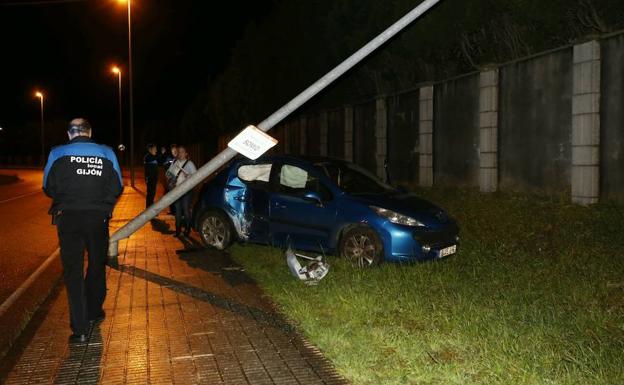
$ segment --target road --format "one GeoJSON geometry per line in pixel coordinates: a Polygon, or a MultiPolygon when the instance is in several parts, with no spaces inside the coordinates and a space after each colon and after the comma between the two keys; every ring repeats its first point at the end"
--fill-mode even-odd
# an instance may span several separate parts
{"type": "Polygon", "coordinates": [[[51,200],[41,191],[42,171],[38,170],[10,169],[0,169],[0,211],[1,215],[0,228],[0,304],[58,247],[55,227],[51,225],[50,217],[47,213],[51,200]],[[8,176],[16,175],[20,178],[17,182],[12,182],[8,176]]]}

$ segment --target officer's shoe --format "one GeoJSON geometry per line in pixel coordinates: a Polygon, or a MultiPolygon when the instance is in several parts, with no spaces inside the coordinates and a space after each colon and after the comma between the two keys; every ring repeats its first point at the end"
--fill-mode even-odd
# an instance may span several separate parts
{"type": "Polygon", "coordinates": [[[69,336],[69,343],[83,343],[87,342],[88,338],[88,334],[79,334],[75,333],[69,336]]]}
{"type": "Polygon", "coordinates": [[[106,314],[103,310],[101,313],[94,317],[88,320],[90,321],[91,325],[95,325],[100,323],[105,319],[106,315],[106,314]]]}

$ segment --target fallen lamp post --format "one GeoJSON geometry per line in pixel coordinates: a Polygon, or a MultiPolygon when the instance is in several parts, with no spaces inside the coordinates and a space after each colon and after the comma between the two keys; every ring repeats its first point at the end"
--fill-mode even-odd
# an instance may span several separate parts
{"type": "MultiPolygon", "coordinates": [[[[337,66],[259,124],[256,128],[266,132],[288,116],[377,49],[442,0],[425,0],[412,10],[337,66]]],[[[162,198],[118,230],[110,237],[108,254],[110,266],[118,266],[118,241],[129,237],[152,219],[182,196],[211,175],[236,156],[237,152],[230,148],[226,148],[190,176],[181,184],[166,194],[162,198]]]]}

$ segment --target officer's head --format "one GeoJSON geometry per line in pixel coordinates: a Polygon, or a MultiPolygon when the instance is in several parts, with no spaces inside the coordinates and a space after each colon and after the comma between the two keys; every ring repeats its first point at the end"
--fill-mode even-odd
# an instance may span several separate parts
{"type": "Polygon", "coordinates": [[[145,147],[150,154],[155,156],[157,153],[157,148],[156,144],[150,143],[145,147]]]}
{"type": "Polygon", "coordinates": [[[71,140],[79,136],[91,137],[92,130],[91,126],[87,120],[82,118],[76,118],[69,123],[68,132],[69,139],[71,140]]]}

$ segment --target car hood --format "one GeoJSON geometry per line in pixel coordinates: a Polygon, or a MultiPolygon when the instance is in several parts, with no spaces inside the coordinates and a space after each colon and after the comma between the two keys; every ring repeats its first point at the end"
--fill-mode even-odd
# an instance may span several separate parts
{"type": "Polygon", "coordinates": [[[434,204],[411,193],[400,193],[377,194],[368,194],[350,195],[352,199],[369,206],[375,206],[395,211],[401,214],[413,217],[428,224],[444,224],[452,221],[442,209],[434,204]]]}

